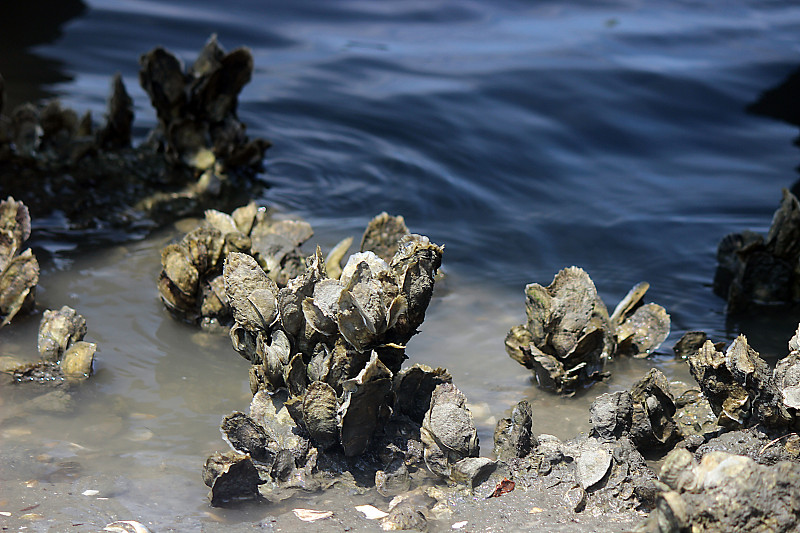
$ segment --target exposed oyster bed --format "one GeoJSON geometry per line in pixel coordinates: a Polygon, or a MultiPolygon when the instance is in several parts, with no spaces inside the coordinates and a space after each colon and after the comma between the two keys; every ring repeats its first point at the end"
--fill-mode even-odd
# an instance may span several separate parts
{"type": "MultiPolygon", "coordinates": [[[[66,218],[69,229],[100,229],[114,227],[149,229],[158,224],[211,207],[242,203],[257,185],[256,173],[261,170],[264,153],[269,143],[261,139],[249,139],[236,113],[238,94],[251,77],[254,62],[250,51],[243,47],[226,54],[213,35],[190,68],[185,70],[180,60],[160,46],[141,57],[140,80],[158,116],[158,125],[139,146],[131,146],[131,130],[134,118],[132,101],[119,74],[113,80],[105,124],[97,127],[88,113],[82,117],[54,101],[39,106],[24,104],[0,116],[0,179],[5,193],[25,202],[35,220],[58,211],[66,218]]],[[[0,82],[0,109],[2,113],[3,86],[0,82]]]]}
{"type": "MultiPolygon", "coordinates": [[[[629,389],[598,396],[590,408],[591,432],[566,440],[534,431],[537,413],[523,400],[495,427],[492,458],[481,456],[473,414],[448,371],[418,363],[404,367],[406,345],[423,324],[444,248],[408,231],[402,218],[381,214],[368,225],[359,251],[341,265],[352,240],[341,241],[325,258],[319,247],[307,257],[300,247],[314,235],[306,222],[276,219],[252,202],[227,214],[209,208],[202,225],[163,249],[158,290],[171,314],[206,328],[228,330],[234,349],[250,362],[249,383],[253,396],[247,413],[235,411],[221,421],[222,435],[233,450],[209,456],[202,471],[213,507],[251,500],[276,504],[312,491],[343,489],[360,495],[372,490],[392,500],[386,511],[367,505],[357,510],[387,529],[431,529],[465,506],[489,507],[496,497],[530,508],[531,502],[546,502],[547,511],[534,506],[528,513],[547,513],[555,523],[604,517],[644,532],[794,530],[800,527],[800,439],[796,432],[800,402],[800,328],[789,344],[790,353],[773,370],[740,335],[725,352],[700,332],[689,332],[673,350],[686,360],[700,388],[670,381],[655,368],[629,389]],[[658,477],[645,459],[664,459],[658,477]]],[[[158,114],[159,125],[142,146],[131,148],[132,103],[120,78],[114,78],[106,124],[100,127],[53,102],[41,108],[25,105],[0,118],[0,179],[39,216],[71,204],[65,212],[73,228],[101,225],[145,226],[210,206],[231,207],[250,186],[268,143],[249,139],[236,116],[237,95],[252,74],[252,56],[243,48],[226,55],[212,37],[190,70],[160,47],[142,57],[140,80],[158,114]],[[90,196],[81,189],[100,175],[111,176],[90,196]],[[34,190],[29,183],[45,180],[49,187],[34,190]]],[[[609,313],[587,272],[573,266],[559,272],[548,287],[533,283],[525,287],[527,322],[510,331],[505,344],[511,357],[533,371],[540,387],[570,395],[607,375],[607,363],[620,356],[648,357],[667,339],[671,318],[660,305],[642,303],[649,284],[640,283],[609,313]]],[[[715,290],[727,297],[731,313],[755,304],[796,302],[799,201],[787,191],[766,239],[748,232],[727,237],[721,244],[715,290]]],[[[66,305],[58,311],[45,311],[38,334],[39,362],[26,364],[4,357],[0,363],[16,386],[43,385],[46,393],[4,417],[23,416],[26,410],[69,411],[70,386],[91,376],[96,345],[83,341],[87,321],[66,305]]],[[[0,326],[31,309],[39,271],[31,250],[21,251],[31,226],[27,207],[10,197],[0,205],[0,326]]],[[[309,523],[333,517],[333,511],[294,508],[294,517],[309,523]]],[[[135,521],[109,523],[108,530],[145,529],[135,521]]]]}

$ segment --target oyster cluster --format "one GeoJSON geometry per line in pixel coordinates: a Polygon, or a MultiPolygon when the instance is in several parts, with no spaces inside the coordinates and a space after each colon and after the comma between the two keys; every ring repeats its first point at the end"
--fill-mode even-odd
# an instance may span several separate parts
{"type": "Polygon", "coordinates": [[[177,317],[210,328],[221,325],[231,326],[231,312],[222,274],[224,258],[231,252],[244,253],[252,256],[272,281],[285,286],[288,280],[303,271],[303,257],[299,249],[300,245],[313,235],[312,227],[304,221],[290,220],[277,220],[270,216],[265,208],[260,208],[252,203],[234,210],[231,215],[214,210],[206,210],[203,223],[188,233],[177,243],[167,245],[161,252],[162,271],[160,275],[158,285],[161,298],[167,308],[177,317]]]}
{"type": "Polygon", "coordinates": [[[35,289],[38,282],[39,270],[38,261],[30,249],[22,250],[23,243],[30,237],[31,228],[29,211],[24,204],[10,197],[0,203],[0,328],[8,324],[19,313],[30,311],[34,306],[35,289]]]}
{"type": "MultiPolygon", "coordinates": [[[[221,326],[229,327],[233,321],[222,275],[223,261],[231,251],[251,255],[272,281],[281,289],[292,279],[305,273],[305,256],[300,248],[313,234],[313,229],[306,221],[290,219],[277,219],[264,207],[258,207],[252,202],[247,205],[236,209],[229,215],[216,210],[206,210],[204,219],[200,225],[185,235],[179,242],[167,245],[162,251],[161,259],[162,267],[158,285],[162,301],[170,312],[177,318],[198,324],[207,329],[217,329],[221,326]]],[[[362,238],[361,252],[374,247],[384,261],[390,261],[398,249],[400,239],[409,233],[402,216],[391,216],[384,212],[371,220],[362,238]]],[[[352,243],[352,237],[347,237],[332,248],[325,260],[325,269],[328,277],[335,280],[340,278],[342,271],[341,261],[352,243]]]]}
{"type": "Polygon", "coordinates": [[[794,194],[784,188],[781,204],[774,216],[766,238],[759,234],[749,231],[727,235],[719,244],[717,252],[718,264],[714,281],[714,292],[728,301],[727,312],[734,313],[745,311],[753,306],[800,301],[800,204],[794,194]]]}
{"type": "Polygon", "coordinates": [[[618,391],[601,395],[591,404],[590,411],[593,436],[604,441],[613,441],[624,437],[630,439],[639,451],[644,453],[667,448],[673,445],[683,436],[675,421],[677,408],[670,385],[663,373],[656,369],[652,369],[648,374],[634,384],[630,391],[618,391]]]}
{"type": "Polygon", "coordinates": [[[81,116],[54,100],[39,106],[24,104],[0,116],[0,182],[6,192],[26,202],[34,219],[58,210],[66,216],[70,229],[91,228],[110,226],[141,230],[164,221],[200,212],[206,207],[233,204],[253,188],[255,174],[261,170],[263,155],[270,143],[260,139],[248,139],[236,113],[238,93],[251,77],[253,66],[251,53],[243,47],[226,54],[212,36],[194,63],[186,73],[180,61],[164,49],[158,48],[141,57],[140,81],[155,108],[160,123],[140,146],[132,147],[133,102],[120,75],[113,78],[105,123],[96,127],[89,112],[81,116]]]}
{"type": "Polygon", "coordinates": [[[757,463],[748,457],[717,451],[707,453],[699,462],[687,449],[676,449],[668,455],[663,464],[659,477],[668,489],[660,494],[655,508],[644,522],[634,529],[634,533],[679,533],[685,531],[719,532],[734,531],[764,531],[785,532],[796,531],[800,525],[800,508],[796,503],[800,497],[800,464],[784,461],[769,467],[757,463]]]}
{"type": "Polygon", "coordinates": [[[83,340],[87,330],[86,320],[73,309],[64,305],[59,311],[46,310],[40,323],[38,335],[38,350],[42,360],[33,363],[10,365],[5,371],[11,374],[16,383],[33,382],[43,384],[58,385],[66,381],[70,382],[79,381],[89,377],[93,371],[94,356],[97,345],[83,340]]]}
{"type": "Polygon", "coordinates": [[[223,271],[226,293],[236,322],[231,329],[231,338],[235,349],[252,363],[250,375],[252,391],[288,389],[290,411],[298,424],[307,430],[313,443],[324,449],[340,445],[347,456],[359,455],[365,450],[375,427],[391,413],[393,387],[406,387],[399,371],[405,356],[405,343],[417,332],[432,294],[435,274],[441,263],[442,248],[420,235],[407,235],[401,239],[398,250],[389,264],[370,251],[351,255],[338,280],[327,276],[324,260],[319,250],[307,259],[306,273],[292,279],[280,289],[252,256],[235,252],[228,255],[223,271]]]}
{"type": "Polygon", "coordinates": [[[246,48],[239,48],[227,54],[219,45],[216,36],[212,35],[191,67],[185,72],[181,61],[165,49],[159,47],[140,57],[140,83],[149,96],[157,115],[167,158],[172,163],[186,166],[203,172],[201,179],[211,180],[218,179],[225,166],[260,166],[263,154],[269,143],[261,139],[248,140],[244,126],[237,117],[238,94],[251,79],[253,68],[253,54],[246,48]]]}
{"type": "Polygon", "coordinates": [[[775,428],[783,428],[794,424],[797,411],[797,387],[800,383],[800,368],[797,364],[800,357],[800,328],[788,345],[791,353],[779,362],[774,372],[770,367],[748,343],[744,334],[737,337],[724,354],[709,340],[693,355],[688,358],[690,370],[710,404],[720,426],[729,429],[738,429],[758,425],[775,428]]]}
{"type": "Polygon", "coordinates": [[[643,298],[649,286],[646,282],[636,285],[609,316],[607,308],[598,295],[596,287],[586,272],[577,267],[570,267],[560,271],[547,288],[533,282],[525,287],[527,323],[511,329],[505,340],[506,350],[512,358],[533,371],[540,386],[558,393],[572,394],[580,387],[605,377],[603,370],[606,362],[616,355],[645,357],[655,351],[669,334],[670,318],[662,306],[652,303],[643,305],[643,298]]]}

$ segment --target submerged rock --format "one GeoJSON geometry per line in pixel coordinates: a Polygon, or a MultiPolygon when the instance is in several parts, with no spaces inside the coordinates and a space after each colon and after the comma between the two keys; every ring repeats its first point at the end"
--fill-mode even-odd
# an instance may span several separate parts
{"type": "Polygon", "coordinates": [[[269,143],[261,139],[248,139],[244,126],[237,117],[238,93],[251,77],[253,66],[252,54],[244,47],[225,54],[213,36],[188,72],[176,57],[160,47],[142,56],[139,78],[155,109],[159,122],[146,141],[131,147],[133,104],[120,75],[113,78],[105,123],[97,128],[88,113],[81,118],[72,109],[65,109],[56,101],[37,106],[26,104],[10,111],[9,117],[0,117],[0,123],[7,124],[5,133],[0,131],[0,180],[5,192],[25,201],[35,219],[57,211],[63,213],[68,230],[109,227],[108,237],[120,228],[140,231],[179,217],[198,213],[207,207],[232,205],[258,186],[253,177],[261,170],[263,155],[269,143]]]}
{"type": "Polygon", "coordinates": [[[23,243],[30,237],[31,223],[28,209],[21,201],[15,201],[13,197],[9,197],[0,203],[0,328],[8,324],[17,314],[30,311],[34,306],[35,289],[38,282],[39,270],[38,261],[29,248],[22,252],[23,243]]]}
{"type": "Polygon", "coordinates": [[[559,393],[572,394],[579,388],[605,377],[603,370],[606,362],[616,355],[627,355],[645,357],[657,349],[669,333],[670,320],[663,308],[655,304],[641,305],[649,284],[641,283],[634,287],[610,316],[605,305],[599,297],[594,284],[585,271],[576,267],[570,267],[559,272],[547,288],[535,283],[525,287],[526,299],[527,323],[511,329],[505,341],[506,349],[511,357],[534,372],[537,382],[541,387],[559,393]]]}
{"type": "Polygon", "coordinates": [[[800,226],[800,204],[795,196],[788,190],[784,189],[781,205],[775,213],[767,237],[749,231],[727,235],[719,244],[717,254],[718,263],[714,281],[714,292],[728,302],[727,313],[735,313],[745,311],[759,305],[786,304],[800,300],[800,226]]]}

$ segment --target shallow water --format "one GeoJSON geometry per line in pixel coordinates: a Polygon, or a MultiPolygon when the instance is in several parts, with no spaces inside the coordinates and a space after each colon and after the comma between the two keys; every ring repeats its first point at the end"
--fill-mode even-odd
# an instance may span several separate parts
{"type": "MultiPolygon", "coordinates": [[[[653,365],[673,379],[688,379],[684,364],[672,358],[670,348],[685,330],[700,329],[719,341],[745,330],[755,348],[771,358],[782,356],[799,318],[782,311],[747,320],[726,320],[723,301],[711,294],[716,245],[726,233],[747,229],[766,231],[783,188],[796,181],[795,127],[744,112],[746,106],[797,68],[800,7],[791,2],[741,2],[734,8],[710,2],[361,2],[213,2],[98,0],[70,20],[45,24],[29,13],[15,21],[17,40],[0,39],[0,68],[9,91],[9,105],[56,94],[68,106],[102,116],[111,74],[120,70],[135,101],[139,136],[153,125],[154,117],[137,80],[137,56],[160,43],[190,62],[212,31],[226,48],[251,46],[257,62],[254,78],[243,92],[239,113],[252,135],[272,139],[264,178],[271,186],[258,201],[311,221],[323,249],[350,235],[359,236],[368,220],[382,210],[405,216],[409,228],[445,245],[444,278],[420,334],[408,344],[411,361],[447,367],[473,405],[485,454],[489,452],[494,422],[523,397],[533,403],[535,431],[567,438],[588,427],[588,404],[599,393],[628,387],[653,365]],[[672,334],[656,356],[647,361],[621,361],[612,366],[613,378],[570,400],[539,392],[527,371],[506,356],[502,340],[510,327],[524,320],[523,286],[533,281],[547,285],[558,270],[575,263],[587,270],[610,307],[640,280],[652,283],[648,298],[666,307],[673,319],[672,334]],[[53,31],[25,32],[39,24],[53,31]]],[[[44,267],[37,302],[42,309],[71,305],[88,319],[89,339],[100,344],[95,376],[76,392],[77,406],[69,415],[10,416],[30,396],[22,389],[3,385],[0,394],[0,511],[13,512],[11,526],[42,530],[71,522],[98,525],[120,518],[152,523],[154,529],[212,527],[217,519],[245,526],[277,512],[274,507],[208,513],[199,467],[210,452],[224,448],[217,427],[222,415],[248,406],[247,362],[234,353],[227,339],[200,333],[171,319],[159,304],[155,286],[160,248],[186,228],[181,224],[138,242],[102,247],[88,239],[60,242],[41,225],[32,243],[44,267]],[[19,510],[39,503],[42,520],[18,521],[19,510]],[[86,489],[99,490],[100,501],[80,495],[86,489]]],[[[1,352],[34,360],[38,315],[0,331],[1,352]]],[[[325,504],[323,495],[305,505],[325,504]]]]}

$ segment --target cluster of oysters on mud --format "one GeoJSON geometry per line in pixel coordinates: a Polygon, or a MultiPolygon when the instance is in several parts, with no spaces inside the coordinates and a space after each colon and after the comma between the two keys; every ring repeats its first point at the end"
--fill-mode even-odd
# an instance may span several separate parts
{"type": "Polygon", "coordinates": [[[296,422],[307,430],[313,442],[324,449],[340,444],[346,456],[358,455],[364,452],[375,427],[391,413],[390,392],[405,355],[405,343],[417,332],[432,294],[435,274],[441,263],[442,248],[420,235],[404,235],[390,264],[368,250],[351,256],[338,279],[328,277],[320,250],[307,259],[306,271],[281,288],[265,273],[253,257],[242,253],[229,253],[224,266],[225,289],[236,322],[230,332],[234,348],[251,362],[251,388],[254,393],[261,389],[272,391],[287,388],[291,396],[289,404],[296,422]]]}
{"type": "MultiPolygon", "coordinates": [[[[254,396],[249,415],[234,413],[223,420],[222,431],[235,452],[246,454],[262,473],[262,483],[309,482],[308,472],[323,468],[322,463],[368,455],[374,458],[364,463],[379,465],[374,477],[378,490],[389,494],[409,485],[408,468],[423,461],[433,473],[447,478],[457,463],[478,454],[477,433],[463,394],[453,386],[448,372],[418,364],[401,370],[406,345],[422,323],[432,293],[443,250],[426,237],[408,233],[402,218],[382,214],[371,221],[361,242],[362,251],[352,254],[342,269],[332,268],[338,277],[329,276],[320,248],[306,260],[305,271],[280,287],[251,254],[229,252],[222,270],[226,293],[235,322],[229,333],[235,349],[251,362],[250,381],[254,396]],[[364,247],[374,248],[387,259],[364,247]]],[[[212,501],[230,499],[216,488],[218,467],[214,467],[206,482],[212,487],[212,501]]]]}
{"type": "Polygon", "coordinates": [[[729,429],[740,429],[758,425],[769,428],[784,429],[795,426],[800,405],[800,326],[789,342],[789,355],[779,361],[774,371],[748,343],[744,335],[739,335],[724,353],[718,350],[712,341],[708,341],[695,353],[688,358],[690,370],[710,404],[720,426],[729,429]]]}
{"type": "Polygon", "coordinates": [[[71,229],[111,225],[137,229],[202,211],[204,207],[226,205],[241,202],[241,196],[253,188],[255,174],[262,169],[262,160],[269,143],[261,139],[248,139],[244,126],[237,117],[238,94],[251,77],[253,68],[252,53],[244,47],[225,54],[213,35],[192,66],[185,72],[181,61],[163,48],[157,48],[142,56],[139,78],[158,116],[158,125],[140,145],[132,147],[133,102],[119,73],[113,78],[105,124],[96,128],[88,111],[83,117],[54,100],[40,106],[24,103],[0,118],[0,182],[6,192],[24,201],[35,218],[57,211],[62,212],[71,229]]]}
{"type": "Polygon", "coordinates": [[[19,313],[31,310],[34,304],[35,289],[38,282],[39,270],[38,261],[30,249],[22,250],[23,243],[30,237],[31,228],[29,211],[24,204],[10,197],[0,203],[0,328],[6,325],[19,313]]]}
{"type": "Polygon", "coordinates": [[[669,334],[670,319],[663,307],[653,303],[643,304],[643,299],[649,285],[643,282],[636,285],[618,305],[610,316],[591,279],[585,271],[577,267],[570,267],[559,271],[548,288],[533,282],[525,287],[527,323],[511,329],[505,341],[507,351],[512,358],[533,371],[540,387],[560,393],[573,393],[580,387],[604,377],[603,370],[606,362],[618,355],[630,355],[636,357],[646,357],[659,347],[669,334]]]}
{"type": "Polygon", "coordinates": [[[36,383],[57,386],[66,381],[71,382],[80,381],[90,376],[93,372],[94,357],[97,347],[95,343],[83,341],[88,326],[84,317],[68,306],[64,306],[58,310],[45,310],[40,325],[38,335],[38,349],[41,360],[33,363],[22,363],[10,358],[2,364],[4,371],[10,374],[16,383],[36,383]]]}

